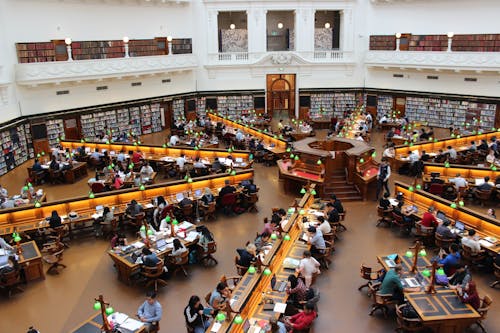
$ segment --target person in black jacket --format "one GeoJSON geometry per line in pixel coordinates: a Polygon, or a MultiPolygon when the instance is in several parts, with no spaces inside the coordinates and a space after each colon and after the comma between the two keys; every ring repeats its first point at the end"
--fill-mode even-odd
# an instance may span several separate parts
{"type": "Polygon", "coordinates": [[[208,317],[203,314],[204,308],[201,302],[199,297],[195,295],[191,296],[188,304],[184,310],[184,316],[186,321],[186,325],[192,329],[194,333],[204,333],[210,325],[210,321],[208,317]]]}
{"type": "Polygon", "coordinates": [[[49,220],[49,227],[53,229],[61,226],[62,225],[62,221],[60,217],[57,212],[58,211],[52,211],[51,216],[49,220]]]}
{"type": "Polygon", "coordinates": [[[221,198],[226,194],[233,193],[236,191],[235,187],[231,185],[229,180],[225,180],[225,186],[222,188],[221,189],[219,193],[219,198],[221,198]]]}
{"type": "Polygon", "coordinates": [[[385,210],[389,209],[389,208],[391,205],[389,199],[390,194],[386,192],[385,194],[384,192],[383,198],[380,199],[379,203],[379,207],[383,208],[385,210]]]}
{"type": "Polygon", "coordinates": [[[327,203],[326,208],[326,213],[328,222],[331,223],[339,222],[340,219],[339,214],[333,203],[327,203]]]}
{"type": "Polygon", "coordinates": [[[251,243],[247,245],[245,249],[238,249],[236,250],[239,256],[238,265],[245,267],[250,267],[252,263],[256,261],[256,249],[257,251],[255,244],[251,243]]]}
{"type": "Polygon", "coordinates": [[[334,207],[337,211],[340,214],[344,213],[344,208],[340,200],[340,199],[337,198],[335,194],[332,194],[331,199],[332,197],[332,202],[334,206],[334,207]]]}

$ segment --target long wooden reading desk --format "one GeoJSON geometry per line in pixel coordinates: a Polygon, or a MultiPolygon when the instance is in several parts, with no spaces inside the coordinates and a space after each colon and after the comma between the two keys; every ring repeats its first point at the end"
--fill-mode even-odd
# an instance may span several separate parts
{"type": "Polygon", "coordinates": [[[125,213],[126,205],[133,199],[145,206],[151,204],[151,200],[160,195],[170,202],[176,202],[175,195],[181,192],[189,192],[193,193],[198,189],[202,190],[207,187],[212,189],[216,194],[224,185],[225,180],[229,180],[233,184],[237,184],[244,180],[252,179],[254,173],[253,169],[237,171],[235,175],[221,174],[199,177],[191,183],[183,180],[176,181],[165,184],[157,184],[146,186],[144,191],[135,188],[95,194],[95,198],[81,197],[72,198],[41,204],[40,208],[32,207],[21,207],[3,210],[0,216],[0,235],[12,234],[12,232],[27,232],[45,228],[49,225],[46,219],[54,209],[63,217],[67,217],[72,212],[76,212],[78,216],[74,219],[64,218],[62,223],[70,225],[70,232],[78,230],[78,225],[94,220],[92,216],[96,213],[96,206],[106,206],[115,207],[114,213],[117,217],[125,213]]]}
{"type": "Polygon", "coordinates": [[[448,168],[442,165],[444,164],[432,163],[424,163],[423,180],[425,182],[430,182],[431,178],[431,173],[439,173],[439,178],[447,182],[450,178],[454,178],[458,174],[467,180],[470,186],[475,186],[475,180],[479,179],[483,180],[487,175],[491,181],[495,181],[496,178],[500,176],[500,171],[494,171],[490,168],[474,166],[469,166],[450,164],[448,168]]]}
{"type": "MultiPolygon", "coordinates": [[[[103,320],[102,316],[100,312],[94,314],[89,318],[70,331],[70,333],[102,333],[103,320]]],[[[123,333],[142,333],[146,332],[146,328],[144,325],[140,325],[140,323],[137,319],[131,318],[130,320],[126,319],[125,321],[129,321],[121,324],[118,330],[123,333]],[[138,328],[131,330],[127,329],[128,325],[139,326],[138,328]]],[[[108,317],[112,320],[120,316],[126,318],[127,316],[123,314],[114,313],[108,317]]]]}
{"type": "Polygon", "coordinates": [[[481,245],[483,249],[492,254],[496,254],[500,253],[500,221],[465,207],[460,207],[457,203],[455,208],[451,207],[452,202],[424,191],[416,189],[412,186],[410,192],[410,186],[401,182],[395,181],[395,193],[401,192],[404,196],[405,204],[415,205],[419,211],[414,215],[420,219],[425,211],[431,206],[435,207],[435,211],[442,211],[449,219],[463,222],[466,228],[476,230],[477,234],[482,240],[481,245]],[[496,240],[495,242],[491,242],[485,239],[485,237],[491,237],[490,240],[496,240]]]}
{"type": "Polygon", "coordinates": [[[219,122],[225,125],[236,129],[240,129],[244,133],[249,134],[254,137],[258,139],[263,141],[266,145],[266,149],[276,154],[282,154],[286,151],[287,143],[286,141],[271,133],[264,132],[259,129],[251,127],[247,124],[243,124],[217,115],[213,113],[206,113],[212,122],[219,122]]]}
{"type": "MultiPolygon", "coordinates": [[[[239,314],[245,320],[255,319],[258,320],[262,319],[269,320],[272,316],[279,315],[273,311],[264,310],[264,304],[270,300],[276,303],[285,303],[287,298],[286,292],[273,291],[271,288],[271,279],[274,274],[279,282],[287,279],[288,275],[295,273],[295,270],[289,270],[284,267],[283,262],[286,257],[298,259],[302,258],[303,251],[308,248],[306,244],[299,240],[302,233],[301,224],[297,221],[302,220],[303,215],[299,213],[303,209],[305,213],[314,200],[314,196],[307,192],[301,199],[293,213],[288,213],[285,219],[287,223],[282,225],[283,235],[287,234],[291,237],[288,241],[282,237],[272,241],[272,247],[262,261],[263,265],[270,269],[271,274],[266,276],[263,272],[245,273],[245,274],[232,292],[232,298],[230,302],[232,311],[239,314]]],[[[221,323],[214,322],[205,332],[232,333],[243,333],[243,325],[234,323],[232,318],[227,318],[221,323]]]]}
{"type": "Polygon", "coordinates": [[[416,150],[420,153],[424,151],[432,157],[438,153],[440,149],[446,151],[448,146],[453,147],[458,152],[469,149],[471,141],[475,141],[478,146],[482,140],[487,140],[488,143],[492,137],[500,136],[500,132],[486,132],[481,134],[461,136],[460,138],[447,138],[433,141],[429,141],[416,143],[411,146],[407,145],[395,146],[395,157],[390,159],[391,161],[391,166],[396,170],[404,164],[408,162],[408,156],[410,152],[416,150]]]}

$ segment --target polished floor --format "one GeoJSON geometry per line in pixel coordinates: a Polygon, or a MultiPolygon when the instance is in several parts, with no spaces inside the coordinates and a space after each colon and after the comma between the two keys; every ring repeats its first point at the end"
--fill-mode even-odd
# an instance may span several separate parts
{"type": "MultiPolygon", "coordinates": [[[[69,266],[58,275],[48,275],[45,280],[28,284],[23,293],[16,294],[10,299],[0,297],[0,332],[23,332],[32,325],[38,328],[41,333],[67,332],[92,315],[94,298],[101,294],[118,311],[134,314],[146,291],[142,286],[128,287],[118,281],[111,261],[107,254],[108,242],[90,237],[71,242],[71,247],[64,252],[64,263],[69,266]]],[[[361,263],[376,265],[376,255],[406,250],[412,243],[413,239],[400,237],[389,229],[375,227],[376,215],[375,202],[368,201],[344,204],[348,211],[347,221],[348,231],[343,233],[336,246],[332,267],[320,276],[316,286],[321,290],[321,300],[319,304],[319,316],[314,326],[314,332],[318,333],[339,331],[383,333],[393,331],[396,326],[394,317],[384,319],[382,315],[368,316],[371,303],[365,292],[356,290],[363,283],[359,277],[359,267],[361,263]]],[[[216,221],[207,223],[219,243],[216,256],[220,264],[211,268],[190,265],[188,279],[180,276],[169,281],[169,285],[160,290],[159,298],[164,310],[161,332],[185,332],[182,311],[190,296],[194,294],[201,296],[212,290],[221,275],[230,275],[235,273],[233,262],[236,248],[242,246],[261,229],[263,217],[270,216],[271,207],[287,207],[295,196],[291,194],[285,194],[278,179],[276,167],[255,166],[255,182],[261,187],[258,213],[247,213],[231,218],[219,217],[216,221]]],[[[500,292],[487,286],[495,277],[478,273],[473,276],[478,282],[481,295],[487,293],[495,300],[486,325],[488,332],[500,332],[498,296],[500,292]]],[[[73,185],[45,186],[49,200],[84,195],[89,191],[85,179],[73,185]]],[[[10,192],[16,192],[27,173],[20,168],[0,180],[10,192]]],[[[157,134],[143,139],[143,142],[161,142],[162,134],[157,134]]],[[[375,135],[373,143],[381,154],[381,135],[375,135]]],[[[480,332],[474,328],[469,332],[480,332]]]]}

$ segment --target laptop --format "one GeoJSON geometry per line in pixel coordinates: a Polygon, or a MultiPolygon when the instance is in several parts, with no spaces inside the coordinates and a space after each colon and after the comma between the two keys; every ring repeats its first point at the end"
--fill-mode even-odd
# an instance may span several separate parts
{"type": "Polygon", "coordinates": [[[449,220],[445,214],[444,212],[440,211],[438,211],[436,215],[436,217],[444,222],[449,221],[449,220]]]}
{"type": "Polygon", "coordinates": [[[455,223],[455,229],[457,229],[461,232],[463,232],[465,230],[465,226],[463,222],[457,220],[455,223]]]}
{"type": "Polygon", "coordinates": [[[485,183],[483,182],[485,182],[483,178],[476,178],[475,180],[475,184],[476,186],[480,186],[481,185],[485,183]]]}
{"type": "Polygon", "coordinates": [[[237,157],[236,159],[235,157],[235,162],[238,163],[242,163],[243,162],[243,158],[239,157],[237,157]]]}
{"type": "Polygon", "coordinates": [[[197,197],[202,197],[202,191],[201,189],[197,189],[196,191],[195,189],[194,196],[197,197]]]}
{"type": "Polygon", "coordinates": [[[177,193],[176,196],[177,201],[179,202],[183,200],[184,198],[184,197],[183,193],[177,193]]]}
{"type": "Polygon", "coordinates": [[[404,280],[408,286],[412,288],[416,287],[420,287],[420,283],[418,282],[416,278],[405,278],[404,280]]]}
{"type": "Polygon", "coordinates": [[[430,178],[438,178],[440,177],[440,173],[438,172],[431,172],[430,176],[432,177],[430,178]]]}
{"type": "Polygon", "coordinates": [[[158,241],[157,239],[156,246],[159,251],[164,251],[167,247],[167,243],[165,239],[159,239],[158,241]]]}
{"type": "Polygon", "coordinates": [[[104,209],[104,206],[103,205],[100,205],[96,206],[96,212],[98,212],[98,213],[104,209]]]}

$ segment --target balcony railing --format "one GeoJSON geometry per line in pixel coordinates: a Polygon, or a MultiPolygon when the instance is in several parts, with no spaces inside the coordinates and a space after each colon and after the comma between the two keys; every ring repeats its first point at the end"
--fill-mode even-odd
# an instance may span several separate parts
{"type": "Polygon", "coordinates": [[[192,54],[182,54],[178,55],[170,55],[139,57],[104,59],[95,60],[65,61],[16,64],[16,80],[18,84],[32,85],[41,84],[112,78],[128,76],[136,76],[194,69],[198,66],[197,57],[192,54]]]}

